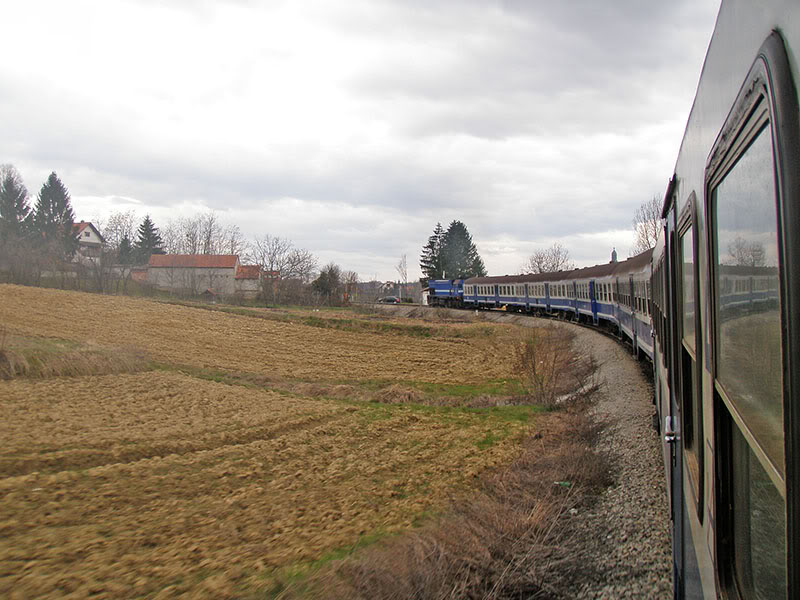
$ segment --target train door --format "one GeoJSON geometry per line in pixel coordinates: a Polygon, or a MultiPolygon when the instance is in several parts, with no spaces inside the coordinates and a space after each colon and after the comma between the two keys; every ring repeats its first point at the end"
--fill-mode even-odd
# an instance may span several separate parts
{"type": "Polygon", "coordinates": [[[599,321],[598,316],[598,304],[596,294],[596,282],[592,279],[589,284],[589,293],[591,310],[594,324],[597,325],[599,321]]]}
{"type": "Polygon", "coordinates": [[[696,517],[702,492],[694,474],[685,479],[684,471],[692,471],[691,462],[697,463],[701,424],[697,418],[697,405],[699,377],[697,373],[697,315],[695,310],[698,273],[696,269],[696,231],[694,225],[695,198],[693,192],[677,218],[677,195],[671,198],[672,209],[669,213],[667,225],[667,300],[671,326],[667,332],[669,351],[669,415],[665,420],[664,436],[671,453],[670,495],[673,535],[674,591],[676,598],[702,598],[702,588],[689,520],[696,517]]]}
{"type": "Polygon", "coordinates": [[[798,598],[800,594],[796,551],[800,550],[797,489],[800,467],[792,457],[797,455],[800,375],[792,360],[800,351],[797,316],[800,285],[798,278],[799,245],[795,229],[800,221],[800,128],[797,98],[783,42],[774,32],[763,45],[712,152],[707,169],[709,250],[712,273],[712,368],[716,458],[714,466],[719,488],[716,499],[717,534],[716,539],[717,577],[727,596],[742,598],[798,598]],[[764,295],[742,290],[748,297],[743,301],[722,282],[735,271],[763,281],[764,295]]]}
{"type": "Polygon", "coordinates": [[[544,288],[545,296],[544,301],[546,308],[546,313],[550,313],[551,309],[550,292],[550,283],[544,283],[544,288]]]}

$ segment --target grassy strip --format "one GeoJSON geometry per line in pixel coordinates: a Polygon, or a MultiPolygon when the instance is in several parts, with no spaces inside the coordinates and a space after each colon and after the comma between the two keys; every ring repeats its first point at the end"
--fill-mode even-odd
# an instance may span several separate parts
{"type": "MultiPolygon", "coordinates": [[[[498,333],[498,327],[486,324],[478,324],[461,328],[455,328],[444,326],[394,323],[372,318],[363,319],[357,318],[327,318],[315,315],[285,312],[275,312],[258,309],[225,305],[213,305],[174,299],[159,301],[168,304],[175,305],[278,322],[305,325],[311,327],[358,333],[375,333],[420,338],[447,338],[462,339],[495,337],[498,333]]],[[[342,313],[344,309],[336,311],[342,313]]]]}
{"type": "Polygon", "coordinates": [[[132,348],[106,347],[94,344],[81,344],[73,341],[50,338],[12,335],[0,331],[0,379],[27,378],[42,378],[62,376],[78,376],[136,372],[149,369],[149,361],[144,353],[132,348]]]}
{"type": "Polygon", "coordinates": [[[515,380],[494,381],[481,384],[433,384],[421,382],[406,382],[400,385],[388,380],[370,380],[350,382],[339,380],[326,382],[320,381],[289,380],[266,377],[262,375],[163,363],[152,363],[153,368],[170,371],[177,371],[205,380],[257,389],[267,389],[290,396],[312,397],[348,403],[369,409],[377,415],[386,414],[403,407],[422,412],[439,414],[443,416],[465,414],[499,418],[503,421],[527,423],[533,415],[545,411],[543,407],[524,402],[518,402],[522,384],[515,380]]]}

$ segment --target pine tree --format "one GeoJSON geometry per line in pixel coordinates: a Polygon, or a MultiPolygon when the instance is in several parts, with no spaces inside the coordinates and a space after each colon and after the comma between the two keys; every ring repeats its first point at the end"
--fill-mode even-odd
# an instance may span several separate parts
{"type": "Polygon", "coordinates": [[[28,192],[19,174],[12,165],[3,165],[0,169],[0,244],[17,241],[27,236],[30,232],[32,225],[32,212],[28,200],[28,192]]]}
{"type": "Polygon", "coordinates": [[[54,172],[52,172],[42,187],[38,196],[33,216],[33,227],[35,232],[47,246],[51,248],[53,252],[60,254],[59,258],[67,260],[71,259],[78,247],[78,241],[73,231],[74,219],[74,213],[71,204],[71,199],[67,189],[54,172]]]}
{"type": "Polygon", "coordinates": [[[151,254],[164,254],[163,248],[163,243],[158,230],[148,215],[146,215],[137,232],[138,237],[135,243],[136,258],[143,264],[149,262],[151,254]]]}
{"type": "Polygon", "coordinates": [[[427,243],[423,248],[420,260],[420,267],[423,274],[422,283],[426,285],[427,279],[443,279],[442,266],[442,258],[441,253],[445,232],[440,223],[437,223],[433,233],[429,238],[427,243]]]}
{"type": "Polygon", "coordinates": [[[133,262],[134,258],[134,250],[131,243],[130,239],[126,235],[121,239],[117,253],[118,255],[117,259],[120,264],[129,264],[133,262]]]}
{"type": "Polygon", "coordinates": [[[477,276],[486,276],[485,266],[469,233],[466,226],[461,221],[453,220],[444,236],[441,252],[441,260],[444,277],[450,279],[460,279],[477,276]]]}

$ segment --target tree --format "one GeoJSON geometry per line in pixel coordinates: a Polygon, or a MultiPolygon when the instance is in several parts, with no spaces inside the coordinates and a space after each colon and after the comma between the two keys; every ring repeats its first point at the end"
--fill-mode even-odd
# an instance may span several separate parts
{"type": "Polygon", "coordinates": [[[129,209],[128,211],[111,213],[104,227],[102,227],[102,236],[110,250],[119,252],[122,244],[123,240],[127,239],[129,244],[135,233],[135,224],[137,219],[135,211],[129,209]]]}
{"type": "Polygon", "coordinates": [[[342,283],[346,296],[346,301],[349,302],[355,298],[358,291],[359,276],[357,272],[353,271],[346,271],[342,273],[342,283]]]}
{"type": "Polygon", "coordinates": [[[163,254],[164,252],[162,248],[163,244],[158,230],[148,215],[146,215],[137,232],[137,239],[135,243],[135,251],[137,260],[141,264],[149,262],[151,254],[163,254]]]}
{"type": "Polygon", "coordinates": [[[33,220],[34,231],[47,247],[47,253],[57,260],[70,260],[78,249],[78,241],[73,231],[74,219],[74,213],[71,204],[71,199],[67,189],[58,177],[53,171],[41,188],[34,211],[33,220]]]}
{"type": "Polygon", "coordinates": [[[400,278],[400,282],[404,285],[401,291],[401,298],[405,293],[405,289],[408,283],[408,276],[407,257],[404,253],[395,268],[400,278]]]}
{"type": "Polygon", "coordinates": [[[728,246],[729,259],[725,261],[728,264],[753,267],[761,267],[765,266],[766,260],[766,254],[764,246],[761,242],[755,241],[749,242],[738,235],[728,246]]]}
{"type": "Polygon", "coordinates": [[[317,260],[315,256],[305,249],[295,248],[290,240],[267,234],[254,240],[252,247],[254,261],[262,267],[264,274],[262,281],[262,294],[267,302],[279,303],[283,292],[286,287],[292,285],[292,281],[307,284],[311,279],[313,274],[317,267],[317,260]]]}
{"type": "Polygon", "coordinates": [[[319,295],[321,299],[329,304],[333,304],[335,300],[338,301],[338,297],[342,286],[342,276],[341,267],[332,262],[323,267],[319,275],[312,283],[312,289],[319,295]]]}
{"type": "Polygon", "coordinates": [[[28,192],[18,171],[11,165],[1,165],[0,170],[0,245],[9,242],[16,243],[29,234],[32,226],[32,211],[28,202],[28,192]]]}
{"type": "Polygon", "coordinates": [[[426,245],[423,248],[420,258],[420,265],[423,275],[420,282],[425,285],[428,279],[443,279],[442,254],[442,248],[444,241],[445,232],[441,224],[437,222],[436,226],[426,245]]]}
{"type": "Polygon", "coordinates": [[[560,271],[568,271],[575,268],[574,264],[569,257],[569,251],[556,241],[551,247],[534,252],[521,267],[522,273],[548,273],[560,271]]]}
{"type": "Polygon", "coordinates": [[[440,259],[442,267],[442,278],[457,279],[486,275],[486,269],[466,226],[460,221],[454,220],[449,226],[447,231],[444,235],[440,255],[440,259]]]}
{"type": "Polygon", "coordinates": [[[118,262],[124,265],[131,264],[134,260],[134,249],[129,238],[125,235],[120,242],[117,251],[118,262]]]}
{"type": "Polygon", "coordinates": [[[641,204],[635,213],[633,221],[633,226],[635,237],[634,245],[632,249],[632,255],[637,255],[650,249],[654,248],[660,232],[662,228],[661,219],[661,210],[662,212],[661,200],[658,195],[654,195],[650,200],[641,204]]]}

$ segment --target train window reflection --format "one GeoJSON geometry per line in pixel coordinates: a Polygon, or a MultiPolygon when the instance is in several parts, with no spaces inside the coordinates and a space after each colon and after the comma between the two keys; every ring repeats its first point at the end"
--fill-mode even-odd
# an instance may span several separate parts
{"type": "Polygon", "coordinates": [[[717,377],[730,401],[735,405],[749,429],[780,473],[784,473],[783,440],[783,400],[781,326],[778,269],[778,247],[775,180],[773,173],[772,140],[769,128],[765,127],[716,189],[713,198],[717,229],[715,238],[716,282],[715,308],[718,320],[717,343],[717,377]]]}
{"type": "Polygon", "coordinates": [[[691,227],[681,238],[682,270],[682,312],[683,334],[684,342],[692,351],[696,351],[695,334],[695,298],[694,283],[695,279],[694,268],[694,247],[691,227]]]}
{"type": "Polygon", "coordinates": [[[734,427],[732,446],[733,461],[732,482],[733,500],[732,504],[733,526],[734,572],[740,595],[747,598],[768,599],[786,597],[786,523],[785,506],[781,495],[764,470],[740,432],[734,427]]]}

